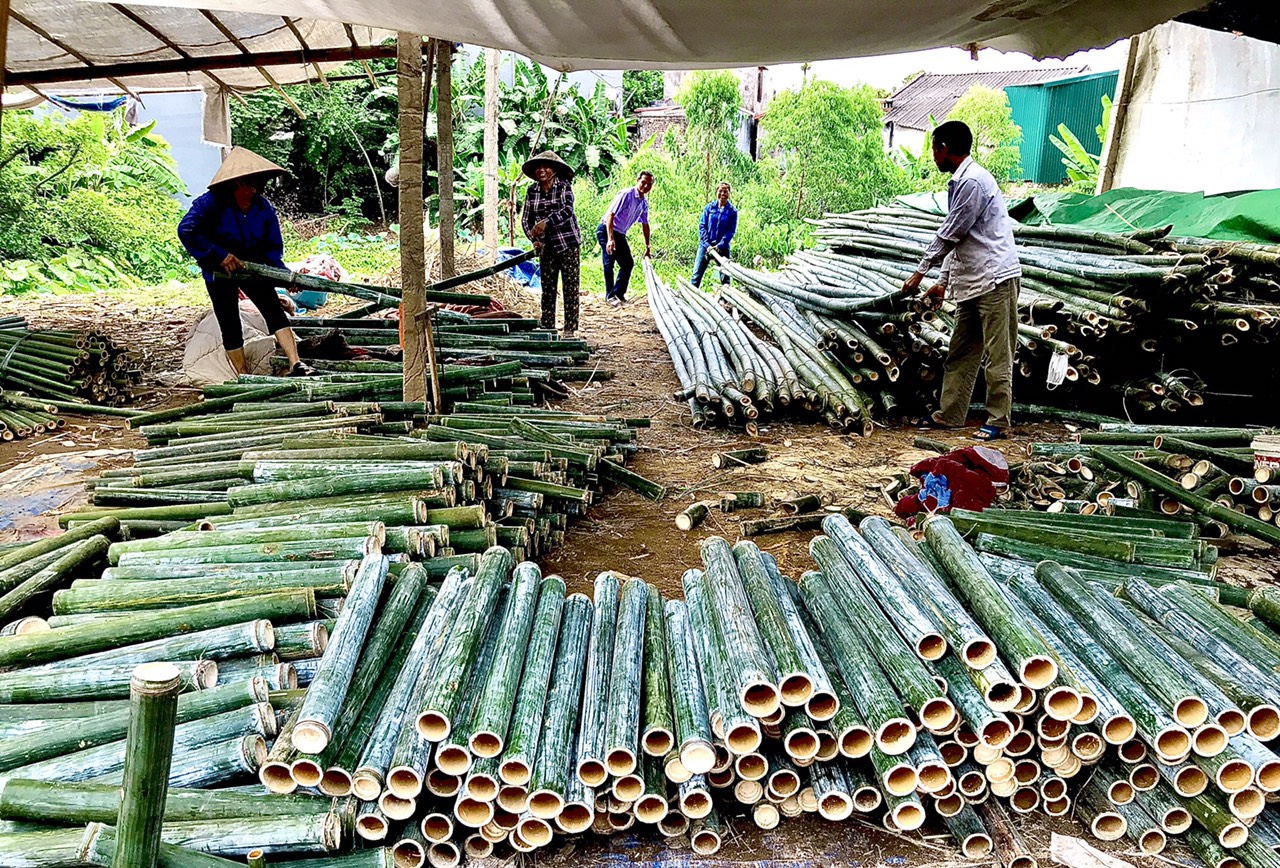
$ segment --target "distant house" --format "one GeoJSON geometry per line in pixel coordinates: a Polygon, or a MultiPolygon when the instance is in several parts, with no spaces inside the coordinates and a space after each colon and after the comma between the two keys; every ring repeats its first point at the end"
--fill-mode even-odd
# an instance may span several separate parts
{"type": "Polygon", "coordinates": [[[1101,116],[1101,93],[1114,93],[1118,72],[1090,73],[1087,67],[1079,67],[953,74],[922,74],[897,90],[883,101],[886,145],[891,148],[906,148],[917,153],[923,146],[925,134],[935,123],[941,123],[964,94],[975,85],[1002,90],[1009,96],[1014,120],[1023,130],[1022,161],[1025,178],[1042,183],[1058,183],[1062,163],[1044,149],[1054,150],[1047,139],[1063,121],[1087,145],[1101,116]]]}
{"type": "MultiPolygon", "coordinates": [[[[770,84],[767,67],[751,67],[732,70],[741,80],[742,107],[736,132],[738,149],[755,159],[758,155],[758,123],[774,94],[770,84]]],[[[635,110],[638,123],[638,140],[643,143],[652,137],[659,147],[668,128],[684,129],[687,125],[684,110],[674,99],[689,71],[669,71],[664,74],[664,98],[655,104],[635,110]]]]}

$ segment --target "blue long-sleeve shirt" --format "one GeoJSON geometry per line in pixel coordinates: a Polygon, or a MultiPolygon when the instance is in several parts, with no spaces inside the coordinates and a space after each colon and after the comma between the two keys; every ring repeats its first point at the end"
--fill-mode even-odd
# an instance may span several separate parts
{"type": "Polygon", "coordinates": [[[178,238],[200,266],[206,283],[213,282],[213,272],[221,270],[221,263],[229,252],[242,261],[259,263],[283,269],[283,242],[278,216],[273,206],[261,195],[255,196],[247,212],[241,210],[230,195],[209,191],[196,198],[178,226],[178,238]]]}
{"type": "Polygon", "coordinates": [[[731,203],[727,203],[723,208],[715,201],[706,206],[700,220],[699,233],[701,243],[710,247],[727,248],[736,232],[738,216],[737,210],[731,203]]]}

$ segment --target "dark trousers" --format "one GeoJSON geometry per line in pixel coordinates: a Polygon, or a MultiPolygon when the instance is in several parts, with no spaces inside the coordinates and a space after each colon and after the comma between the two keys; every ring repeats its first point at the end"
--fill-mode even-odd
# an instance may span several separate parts
{"type": "Polygon", "coordinates": [[[279,296],[273,286],[249,280],[242,283],[216,278],[206,286],[221,333],[224,349],[229,351],[241,349],[244,344],[239,305],[239,292],[243,291],[246,296],[262,314],[269,330],[272,334],[289,326],[288,318],[281,305],[279,296]]]}
{"type": "Polygon", "coordinates": [[[615,249],[613,255],[607,251],[608,235],[605,225],[601,224],[597,228],[597,239],[601,247],[603,268],[606,292],[606,298],[623,299],[629,286],[630,277],[634,267],[634,259],[625,234],[614,232],[615,249]],[[615,263],[618,268],[615,280],[615,263]]]}
{"type": "MultiPolygon", "coordinates": [[[[695,287],[700,287],[701,283],[706,271],[712,262],[709,252],[710,246],[704,243],[700,243],[698,252],[696,256],[692,275],[690,281],[695,287]]],[[[729,248],[727,244],[715,248],[726,259],[729,255],[729,248]]],[[[721,283],[727,285],[730,281],[728,275],[721,271],[721,283]]]]}
{"type": "Polygon", "coordinates": [[[541,253],[540,261],[541,299],[541,327],[554,330],[557,298],[557,278],[563,286],[564,308],[564,330],[574,333],[578,327],[579,314],[580,268],[580,246],[574,246],[565,250],[541,253]]]}

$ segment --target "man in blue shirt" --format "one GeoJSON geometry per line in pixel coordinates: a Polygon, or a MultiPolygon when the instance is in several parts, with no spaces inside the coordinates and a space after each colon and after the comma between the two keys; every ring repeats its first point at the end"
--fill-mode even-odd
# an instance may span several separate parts
{"type": "Polygon", "coordinates": [[[196,198],[178,226],[178,236],[186,249],[200,265],[230,365],[239,374],[248,373],[238,299],[242,292],[261,313],[289,362],[292,376],[307,376],[316,373],[299,359],[296,339],[275,289],[258,281],[234,279],[244,262],[255,262],[284,270],[283,243],[277,211],[261,194],[267,182],[286,170],[247,149],[238,146],[231,151],[209,185],[209,191],[196,198]]]}
{"type": "MultiPolygon", "coordinates": [[[[736,208],[729,203],[730,184],[722,182],[716,189],[716,201],[707,205],[701,217],[699,228],[700,243],[693,270],[691,284],[700,287],[704,275],[711,261],[707,250],[714,247],[723,257],[728,258],[730,253],[730,243],[736,231],[738,216],[736,208]]],[[[721,284],[729,284],[729,277],[721,271],[721,284]]]]}

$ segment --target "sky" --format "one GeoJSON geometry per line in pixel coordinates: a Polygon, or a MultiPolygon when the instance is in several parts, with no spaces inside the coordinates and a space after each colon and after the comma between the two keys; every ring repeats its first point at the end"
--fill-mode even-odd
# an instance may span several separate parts
{"type": "MultiPolygon", "coordinates": [[[[845,86],[861,83],[888,89],[896,88],[909,75],[922,70],[933,73],[955,73],[1026,69],[1044,67],[1072,67],[1087,66],[1094,72],[1120,69],[1125,60],[1127,40],[1121,40],[1109,47],[1079,52],[1066,58],[1037,61],[1029,55],[986,49],[981,50],[977,61],[972,60],[968,51],[956,48],[941,48],[901,54],[812,62],[809,74],[845,86]]],[[[769,80],[775,91],[798,88],[802,80],[801,64],[785,64],[769,67],[769,80]]]]}

